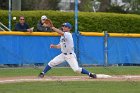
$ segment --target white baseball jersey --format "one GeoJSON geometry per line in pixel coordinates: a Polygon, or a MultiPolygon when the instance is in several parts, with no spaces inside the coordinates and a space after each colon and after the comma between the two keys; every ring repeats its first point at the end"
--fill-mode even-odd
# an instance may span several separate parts
{"type": "Polygon", "coordinates": [[[61,49],[62,53],[73,53],[74,51],[74,45],[72,35],[70,32],[66,32],[65,31],[64,36],[61,36],[60,41],[61,49]]]}

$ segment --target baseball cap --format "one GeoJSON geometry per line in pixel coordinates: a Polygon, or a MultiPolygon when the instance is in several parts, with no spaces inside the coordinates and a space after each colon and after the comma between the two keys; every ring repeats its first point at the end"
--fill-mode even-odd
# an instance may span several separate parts
{"type": "Polygon", "coordinates": [[[71,30],[72,26],[70,23],[66,22],[67,23],[63,23],[62,26],[65,26],[70,28],[71,30]]]}
{"type": "Polygon", "coordinates": [[[41,17],[41,20],[46,19],[48,18],[44,15],[41,17]]]}

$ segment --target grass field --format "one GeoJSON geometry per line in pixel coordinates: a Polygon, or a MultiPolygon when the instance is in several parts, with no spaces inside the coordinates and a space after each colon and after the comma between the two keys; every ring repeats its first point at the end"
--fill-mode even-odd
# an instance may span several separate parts
{"type": "MultiPolygon", "coordinates": [[[[129,67],[129,66],[127,67],[93,67],[85,68],[88,70],[94,73],[101,74],[116,75],[140,75],[140,67],[136,66],[129,67]]],[[[0,77],[5,77],[9,76],[7,77],[18,76],[35,76],[39,74],[43,69],[44,68],[0,68],[0,77]]],[[[71,68],[54,68],[46,74],[49,76],[73,76],[82,75],[80,74],[74,73],[71,68]]]]}
{"type": "Polygon", "coordinates": [[[124,82],[108,82],[94,81],[90,82],[88,81],[82,82],[84,81],[80,82],[79,81],[69,82],[59,82],[55,81],[57,82],[35,82],[29,83],[29,82],[24,83],[20,83],[4,84],[0,84],[0,93],[140,93],[140,82],[135,82],[135,84],[132,84],[128,82],[122,81],[124,82]]]}
{"type": "MultiPolygon", "coordinates": [[[[131,81],[127,80],[125,81],[50,81],[38,82],[40,81],[35,82],[9,83],[8,84],[6,83],[0,84],[0,93],[140,93],[140,81],[131,81]]],[[[140,67],[136,67],[137,66],[133,67],[93,67],[85,68],[92,72],[99,74],[119,75],[140,75],[140,67]]],[[[0,77],[6,77],[23,76],[36,76],[41,72],[43,68],[0,68],[0,77]]],[[[74,73],[71,68],[55,68],[46,74],[46,76],[73,76],[82,75],[80,74],[74,73]]]]}

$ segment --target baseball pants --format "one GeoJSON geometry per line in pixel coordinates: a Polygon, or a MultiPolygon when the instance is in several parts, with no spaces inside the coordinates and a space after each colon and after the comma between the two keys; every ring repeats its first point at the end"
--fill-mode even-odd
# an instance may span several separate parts
{"type": "Polygon", "coordinates": [[[52,67],[53,67],[62,63],[66,61],[67,61],[70,66],[73,70],[74,72],[81,73],[82,69],[82,68],[79,67],[75,53],[70,54],[66,54],[62,53],[61,54],[57,56],[48,63],[49,66],[52,67]]]}

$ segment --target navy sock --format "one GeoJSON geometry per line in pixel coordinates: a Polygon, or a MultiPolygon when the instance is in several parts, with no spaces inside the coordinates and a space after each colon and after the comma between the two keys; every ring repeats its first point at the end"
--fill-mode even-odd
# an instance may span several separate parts
{"type": "Polygon", "coordinates": [[[48,72],[51,68],[49,65],[47,65],[44,70],[43,73],[44,73],[48,72]]]}
{"type": "Polygon", "coordinates": [[[85,74],[89,75],[90,73],[90,72],[82,68],[82,72],[80,73],[85,74]]]}

